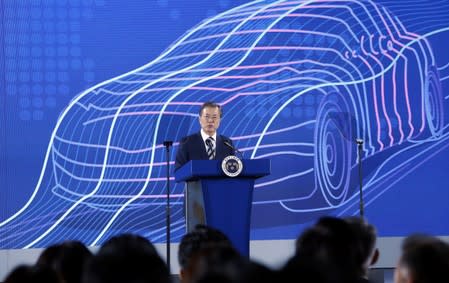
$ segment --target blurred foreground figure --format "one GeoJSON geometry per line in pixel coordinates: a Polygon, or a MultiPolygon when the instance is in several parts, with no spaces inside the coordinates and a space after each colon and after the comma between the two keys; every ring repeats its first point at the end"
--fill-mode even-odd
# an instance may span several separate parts
{"type": "Polygon", "coordinates": [[[49,267],[36,265],[36,266],[21,265],[17,267],[6,276],[4,283],[64,283],[58,275],[56,271],[49,267]]]}
{"type": "Polygon", "coordinates": [[[449,245],[441,240],[432,236],[418,235],[413,235],[405,239],[402,246],[402,254],[396,267],[394,279],[396,283],[430,283],[449,282],[449,245]]]}
{"type": "Polygon", "coordinates": [[[39,257],[36,264],[49,267],[56,271],[62,280],[66,283],[80,283],[84,267],[86,263],[93,255],[85,245],[78,241],[67,241],[62,243],[53,245],[45,249],[39,257]]]}
{"type": "Polygon", "coordinates": [[[360,251],[356,234],[349,223],[342,219],[331,217],[324,217],[319,219],[317,223],[303,232],[296,241],[296,253],[287,263],[281,271],[284,283],[293,280],[301,282],[328,283],[355,283],[360,281],[360,251]]]}
{"type": "Polygon", "coordinates": [[[180,279],[182,283],[190,283],[196,271],[196,267],[193,258],[204,249],[213,248],[220,246],[228,247],[232,247],[232,244],[225,234],[218,230],[204,225],[197,225],[194,230],[184,236],[181,240],[178,251],[178,260],[180,267],[180,279]]]}
{"type": "Polygon", "coordinates": [[[376,263],[379,257],[379,250],[376,248],[377,234],[375,227],[367,222],[367,221],[359,217],[350,217],[344,219],[350,226],[356,238],[357,242],[354,243],[356,250],[356,258],[355,258],[358,269],[357,270],[359,278],[358,283],[364,283],[370,282],[368,279],[368,272],[370,267],[376,263]]]}
{"type": "Polygon", "coordinates": [[[152,243],[146,239],[140,236],[129,234],[124,234],[110,239],[101,247],[99,251],[89,262],[83,276],[83,283],[170,283],[170,278],[167,266],[161,258],[152,243]]]}

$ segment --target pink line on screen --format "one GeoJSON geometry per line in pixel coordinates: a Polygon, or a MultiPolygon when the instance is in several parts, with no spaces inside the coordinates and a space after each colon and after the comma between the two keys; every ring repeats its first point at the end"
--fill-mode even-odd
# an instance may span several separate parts
{"type": "MultiPolygon", "coordinates": [[[[393,93],[393,99],[394,111],[398,121],[398,127],[400,134],[400,139],[399,144],[403,143],[404,137],[404,133],[402,127],[402,120],[400,115],[398,111],[397,102],[397,84],[396,80],[397,70],[397,64],[394,64],[393,67],[392,75],[393,93]]],[[[388,58],[393,62],[395,58],[390,55],[389,55],[387,50],[383,50],[382,54],[388,58]]]]}
{"type": "MultiPolygon", "coordinates": [[[[387,29],[388,32],[393,42],[400,46],[401,47],[412,51],[413,53],[414,49],[410,48],[411,47],[406,46],[398,40],[396,38],[393,34],[388,24],[387,24],[385,19],[377,7],[377,6],[374,5],[375,8],[382,20],[387,29]]],[[[421,121],[421,127],[420,132],[424,130],[425,124],[424,126],[425,121],[424,114],[424,110],[422,106],[421,109],[422,107],[421,116],[422,114],[421,121]]],[[[397,32],[400,37],[402,37],[395,24],[391,19],[392,18],[389,18],[393,26],[397,32]]],[[[388,13],[387,16],[388,17],[389,17],[388,13]]],[[[407,74],[407,72],[404,73],[407,74]]]]}
{"type": "MultiPolygon", "coordinates": [[[[377,103],[376,90],[376,85],[375,81],[371,81],[372,89],[372,97],[374,106],[374,110],[377,126],[377,141],[380,146],[380,150],[384,149],[384,144],[382,143],[380,135],[381,135],[381,130],[379,112],[377,103]]],[[[356,57],[358,58],[368,67],[372,74],[376,74],[367,60],[361,56],[356,57]]],[[[363,54],[369,56],[369,52],[368,54],[362,47],[361,51],[365,53],[363,54]]],[[[361,39],[363,43],[364,36],[363,38],[363,35],[361,39]]]]}

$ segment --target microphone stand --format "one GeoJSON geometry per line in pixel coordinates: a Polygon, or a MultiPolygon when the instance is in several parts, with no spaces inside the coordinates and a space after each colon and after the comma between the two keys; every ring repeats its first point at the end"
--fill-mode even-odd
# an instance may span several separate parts
{"type": "Polygon", "coordinates": [[[359,199],[360,209],[360,216],[363,220],[364,216],[364,207],[363,192],[362,181],[363,183],[362,168],[362,156],[363,140],[361,139],[357,139],[356,141],[358,148],[358,157],[359,185],[359,193],[360,201],[359,199]]]}
{"type": "Polygon", "coordinates": [[[243,153],[238,149],[232,145],[227,141],[224,141],[224,144],[233,150],[234,152],[239,154],[241,159],[245,158],[243,157],[243,153]]]}
{"type": "Polygon", "coordinates": [[[170,273],[170,266],[171,268],[170,259],[170,153],[170,146],[172,146],[173,142],[174,141],[164,141],[163,144],[165,146],[166,150],[166,159],[167,177],[166,182],[167,186],[166,193],[166,246],[167,266],[170,273]]]}

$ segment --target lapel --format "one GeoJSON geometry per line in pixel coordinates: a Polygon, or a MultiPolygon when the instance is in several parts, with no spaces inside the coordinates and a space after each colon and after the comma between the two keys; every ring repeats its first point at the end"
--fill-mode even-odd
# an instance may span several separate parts
{"type": "Polygon", "coordinates": [[[216,147],[216,152],[215,159],[222,159],[223,155],[223,148],[222,144],[223,144],[221,136],[217,134],[216,147]]]}

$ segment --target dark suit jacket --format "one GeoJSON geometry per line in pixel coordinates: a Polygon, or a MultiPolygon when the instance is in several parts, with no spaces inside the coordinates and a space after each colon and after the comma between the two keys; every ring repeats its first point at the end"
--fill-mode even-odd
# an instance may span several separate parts
{"type": "MultiPolygon", "coordinates": [[[[181,167],[186,163],[191,160],[208,160],[208,157],[204,143],[200,131],[198,133],[185,137],[180,141],[177,152],[176,156],[175,167],[175,171],[181,167]]],[[[226,141],[233,145],[232,140],[222,135],[217,134],[216,149],[215,159],[221,160],[230,155],[234,155],[235,153],[233,149],[223,143],[226,141]]]]}

